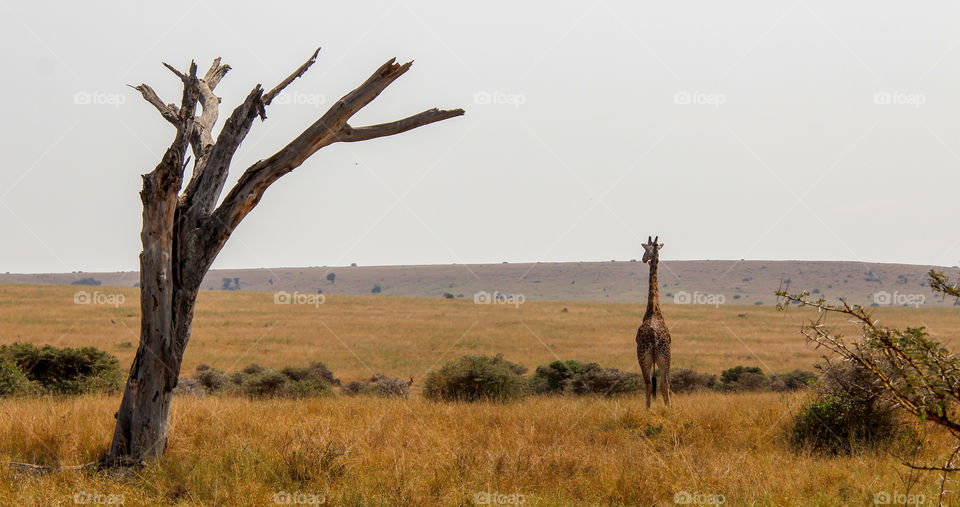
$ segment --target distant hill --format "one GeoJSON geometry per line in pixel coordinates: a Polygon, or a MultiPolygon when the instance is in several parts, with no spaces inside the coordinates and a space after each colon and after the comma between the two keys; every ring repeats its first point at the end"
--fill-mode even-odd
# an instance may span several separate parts
{"type": "MultiPolygon", "coordinates": [[[[441,297],[446,293],[456,297],[472,298],[479,292],[523,295],[526,300],[557,300],[643,303],[646,299],[648,266],[638,261],[622,262],[601,262],[343,267],[266,268],[210,271],[202,286],[202,290],[234,290],[339,294],[372,294],[377,286],[382,296],[441,297]]],[[[932,294],[925,281],[925,274],[932,267],[956,276],[959,269],[935,266],[822,261],[660,261],[661,299],[663,303],[775,304],[775,293],[783,280],[793,290],[806,290],[832,298],[845,297],[850,303],[949,306],[955,303],[951,300],[942,301],[932,294]]],[[[0,284],[66,284],[77,283],[132,287],[140,280],[137,272],[108,273],[0,274],[0,284]]]]}

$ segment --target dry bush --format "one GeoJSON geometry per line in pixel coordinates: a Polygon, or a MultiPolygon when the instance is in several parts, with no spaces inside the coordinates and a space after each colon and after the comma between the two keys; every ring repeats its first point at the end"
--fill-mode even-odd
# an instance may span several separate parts
{"type": "Polygon", "coordinates": [[[504,359],[500,354],[496,356],[465,356],[458,360],[449,362],[440,369],[432,372],[425,379],[424,394],[428,399],[442,401],[479,401],[483,400],[506,401],[519,398],[525,394],[526,388],[524,380],[517,372],[521,367],[504,359]]]}
{"type": "Polygon", "coordinates": [[[389,397],[408,398],[413,379],[406,380],[396,377],[389,377],[382,374],[377,374],[366,381],[353,381],[346,384],[341,388],[341,393],[349,396],[366,395],[389,397]]]}
{"type": "Polygon", "coordinates": [[[683,368],[671,370],[669,380],[671,392],[676,393],[688,393],[701,390],[714,389],[718,387],[717,377],[711,374],[699,373],[691,369],[683,368]]]}

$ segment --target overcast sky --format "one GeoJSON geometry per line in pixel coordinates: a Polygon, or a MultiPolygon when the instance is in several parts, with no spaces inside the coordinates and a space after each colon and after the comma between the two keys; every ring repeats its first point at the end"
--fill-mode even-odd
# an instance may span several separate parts
{"type": "Polygon", "coordinates": [[[390,138],[328,147],[276,183],[237,230],[213,267],[227,268],[294,266],[605,260],[641,257],[641,239],[659,233],[665,259],[781,259],[848,260],[952,265],[960,263],[960,236],[953,231],[960,178],[960,4],[953,2],[644,2],[615,0],[563,2],[304,2],[299,6],[258,2],[166,2],[146,8],[135,2],[1,2],[0,15],[5,120],[0,125],[0,272],[112,271],[138,269],[141,174],[151,171],[174,135],[171,127],[126,84],[150,83],[166,102],[179,102],[179,81],[161,66],[162,60],[184,69],[193,58],[203,71],[217,55],[234,67],[218,88],[222,120],[257,82],[270,89],[321,45],[318,62],[253,129],[234,161],[230,185],[249,164],[275,152],[390,57],[416,61],[412,69],[355,118],[354,125],[392,120],[432,107],[467,109],[467,115],[390,138]]]}

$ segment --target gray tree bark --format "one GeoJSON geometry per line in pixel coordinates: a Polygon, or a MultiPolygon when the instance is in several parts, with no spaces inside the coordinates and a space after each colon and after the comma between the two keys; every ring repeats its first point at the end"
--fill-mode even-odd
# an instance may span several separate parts
{"type": "Polygon", "coordinates": [[[172,392],[177,385],[183,354],[189,341],[194,308],[200,284],[216,256],[244,217],[257,205],[267,188],[277,179],[295,169],[319,149],[337,142],[363,141],[391,135],[464,114],[462,109],[447,110],[431,109],[397,121],[362,127],[351,127],[347,121],[408,70],[412,63],[398,64],[392,58],[373,73],[365,82],[332,105],[329,110],[281,150],[247,168],[219,206],[216,205],[225,185],[232,158],[257,117],[266,120],[266,107],[291,83],[306,72],[316,60],[319,49],[305,63],[267,93],[258,84],[233,111],[214,140],[213,127],[218,119],[220,98],[213,91],[230,68],[216,59],[203,77],[198,77],[196,63],[192,63],[186,73],[164,63],[184,84],[180,105],[165,104],[148,84],[133,87],[177,130],[173,141],[154,170],[144,176],[141,197],[143,212],[141,267],[141,337],[123,394],[111,446],[103,461],[103,466],[130,466],[161,457],[166,448],[172,392]],[[193,172],[184,189],[184,172],[190,161],[188,149],[192,152],[193,172]]]}

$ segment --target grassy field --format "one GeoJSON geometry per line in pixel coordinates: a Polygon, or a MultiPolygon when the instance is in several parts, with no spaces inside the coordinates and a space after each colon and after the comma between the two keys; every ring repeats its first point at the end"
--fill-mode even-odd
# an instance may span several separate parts
{"type": "MultiPolygon", "coordinates": [[[[327,296],[322,304],[275,305],[272,293],[205,291],[200,296],[191,340],[184,359],[184,373],[189,373],[201,362],[230,372],[252,362],[271,367],[321,360],[344,380],[355,380],[376,372],[419,379],[437,363],[465,354],[502,352],[509,359],[532,368],[558,358],[589,360],[624,369],[636,368],[634,336],[646,307],[637,304],[528,301],[521,305],[479,305],[470,300],[395,298],[372,296],[327,296]]],[[[769,373],[801,368],[810,369],[822,354],[808,345],[798,331],[815,313],[794,308],[784,314],[769,306],[663,305],[663,310],[673,337],[673,365],[714,373],[739,364],[760,366],[769,373]]],[[[117,355],[125,366],[132,360],[139,334],[139,303],[137,289],[126,288],[0,285],[0,340],[64,346],[94,345],[117,355]],[[77,291],[99,294],[102,301],[118,301],[117,294],[125,298],[122,304],[74,304],[77,291]]],[[[896,307],[878,309],[877,317],[896,325],[927,325],[933,334],[949,341],[959,336],[960,309],[896,307]]]]}
{"type": "MultiPolygon", "coordinates": [[[[0,471],[0,504],[73,504],[75,499],[124,500],[124,504],[273,504],[275,494],[291,493],[295,500],[324,500],[331,505],[447,505],[523,501],[524,505],[667,505],[689,493],[694,501],[724,500],[726,505],[870,505],[877,494],[920,495],[932,502],[940,483],[937,476],[909,474],[887,451],[871,451],[848,457],[824,457],[795,451],[783,439],[791,414],[805,399],[806,393],[708,394],[676,395],[673,408],[645,411],[641,397],[619,399],[536,397],[503,405],[434,403],[415,396],[408,400],[340,397],[306,401],[178,397],[174,403],[167,458],[131,476],[119,478],[74,471],[38,476],[0,471]]],[[[643,313],[642,306],[610,303],[528,302],[520,306],[478,305],[462,300],[386,298],[371,296],[328,296],[322,305],[275,305],[271,293],[203,292],[183,372],[188,374],[200,362],[229,371],[254,362],[270,367],[322,360],[343,380],[354,380],[379,372],[421,380],[430,369],[466,353],[498,353],[531,368],[558,358],[575,358],[636,371],[633,335],[643,313]]],[[[821,354],[803,342],[797,328],[814,314],[796,309],[783,314],[768,306],[663,306],[672,333],[674,365],[715,373],[738,364],[761,366],[767,373],[811,368],[821,354]]],[[[0,285],[0,344],[17,341],[64,346],[95,345],[117,355],[126,366],[134,354],[139,322],[136,289],[94,288],[101,295],[125,295],[123,304],[73,304],[77,287],[0,285]]],[[[0,460],[71,465],[95,460],[105,451],[119,397],[89,395],[77,398],[0,400],[0,460]]],[[[957,336],[957,309],[885,308],[876,313],[882,321],[897,325],[923,325],[948,342],[957,336]]],[[[924,436],[923,457],[940,456],[949,444],[946,435],[932,431],[924,436]]]]}

